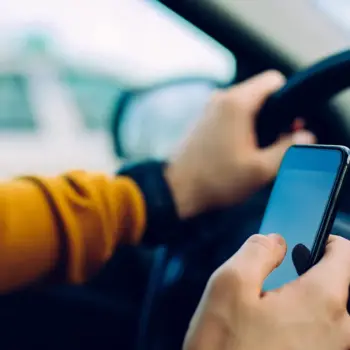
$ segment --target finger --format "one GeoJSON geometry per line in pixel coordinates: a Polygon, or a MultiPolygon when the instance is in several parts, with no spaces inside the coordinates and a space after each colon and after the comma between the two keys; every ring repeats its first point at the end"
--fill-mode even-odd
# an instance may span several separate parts
{"type": "Polygon", "coordinates": [[[245,294],[252,294],[256,296],[260,296],[264,281],[269,274],[283,261],[287,249],[285,241],[280,235],[275,234],[271,234],[266,236],[262,235],[254,235],[249,238],[240,249],[227,263],[233,271],[238,271],[240,275],[239,279],[241,283],[240,288],[245,294]]]}
{"type": "Polygon", "coordinates": [[[262,150],[259,162],[263,163],[263,167],[266,182],[271,181],[276,175],[280,166],[282,159],[290,146],[297,144],[312,144],[316,142],[316,138],[314,134],[308,131],[302,130],[283,136],[270,146],[262,150]]]}
{"type": "Polygon", "coordinates": [[[310,277],[317,280],[320,285],[327,289],[331,288],[335,294],[340,295],[347,300],[348,294],[348,289],[350,282],[350,241],[341,237],[331,235],[326,246],[325,253],[320,262],[309,270],[310,277]]]}
{"type": "Polygon", "coordinates": [[[236,93],[239,97],[241,101],[246,102],[245,105],[249,110],[251,116],[255,117],[263,104],[270,95],[284,85],[286,80],[284,76],[280,72],[273,70],[269,70],[255,76],[241,83],[234,87],[231,91],[236,93]]]}
{"type": "Polygon", "coordinates": [[[306,272],[309,267],[311,254],[310,251],[305,245],[301,244],[298,244],[293,248],[292,253],[292,260],[295,267],[299,276],[300,276],[306,272]]]}

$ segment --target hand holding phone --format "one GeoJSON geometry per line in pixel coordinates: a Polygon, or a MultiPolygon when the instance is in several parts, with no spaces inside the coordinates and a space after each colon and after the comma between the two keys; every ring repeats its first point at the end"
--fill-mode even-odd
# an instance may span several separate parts
{"type": "Polygon", "coordinates": [[[281,164],[260,229],[260,233],[265,234],[275,232],[281,234],[287,242],[287,254],[281,265],[269,275],[264,284],[264,290],[269,290],[277,288],[290,281],[295,279],[318,261],[322,256],[326,242],[334,221],[340,192],[348,166],[350,150],[342,146],[292,146],[287,152],[281,164]]]}

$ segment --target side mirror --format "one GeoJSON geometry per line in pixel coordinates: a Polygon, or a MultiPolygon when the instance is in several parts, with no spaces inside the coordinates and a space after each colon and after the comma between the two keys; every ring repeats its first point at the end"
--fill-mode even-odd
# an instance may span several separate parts
{"type": "Polygon", "coordinates": [[[126,92],[119,101],[116,112],[114,113],[112,126],[115,150],[118,156],[126,160],[135,161],[148,158],[165,159],[171,155],[181,141],[185,138],[191,127],[203,114],[209,99],[214,91],[219,87],[217,83],[211,80],[198,78],[166,82],[152,87],[126,92]]]}

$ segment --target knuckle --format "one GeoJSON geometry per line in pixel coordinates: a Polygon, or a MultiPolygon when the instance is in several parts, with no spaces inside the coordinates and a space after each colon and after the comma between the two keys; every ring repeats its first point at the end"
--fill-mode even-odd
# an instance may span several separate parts
{"type": "Polygon", "coordinates": [[[250,245],[255,245],[259,248],[261,248],[268,251],[268,252],[272,252],[274,249],[274,245],[268,237],[264,235],[260,234],[254,234],[248,239],[247,243],[252,244],[250,245]]]}

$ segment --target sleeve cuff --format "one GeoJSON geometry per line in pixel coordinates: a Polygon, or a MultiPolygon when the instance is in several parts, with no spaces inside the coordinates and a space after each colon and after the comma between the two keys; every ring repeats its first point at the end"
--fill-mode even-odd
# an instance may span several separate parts
{"type": "Polygon", "coordinates": [[[128,176],[134,180],[143,194],[146,205],[147,224],[143,242],[147,244],[161,244],[169,242],[178,234],[180,221],[170,189],[164,176],[164,168],[167,164],[164,162],[154,160],[126,166],[119,171],[118,175],[128,176]]]}

